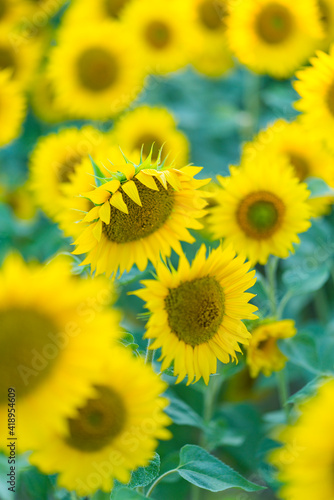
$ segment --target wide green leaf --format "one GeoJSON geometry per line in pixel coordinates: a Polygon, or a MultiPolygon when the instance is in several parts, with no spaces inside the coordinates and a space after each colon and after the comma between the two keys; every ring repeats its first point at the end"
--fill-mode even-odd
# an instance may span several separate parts
{"type": "Polygon", "coordinates": [[[258,491],[264,489],[263,487],[251,482],[244,478],[238,473],[202,448],[195,445],[186,445],[181,449],[180,456],[180,463],[177,470],[181,477],[193,484],[201,488],[214,492],[222,491],[235,487],[250,492],[258,491]]]}
{"type": "Polygon", "coordinates": [[[149,462],[151,463],[146,467],[141,467],[134,471],[132,474],[130,482],[128,485],[131,488],[143,487],[148,485],[158,476],[160,469],[160,457],[156,452],[153,459],[149,462]]]}
{"type": "Polygon", "coordinates": [[[145,498],[147,498],[146,497],[136,491],[126,487],[121,487],[123,488],[118,489],[115,495],[111,497],[114,500],[141,500],[145,498]]]}

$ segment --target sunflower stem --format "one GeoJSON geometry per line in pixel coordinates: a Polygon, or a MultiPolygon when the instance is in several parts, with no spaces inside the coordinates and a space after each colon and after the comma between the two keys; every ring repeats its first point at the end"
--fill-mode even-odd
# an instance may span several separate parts
{"type": "Polygon", "coordinates": [[[268,286],[267,290],[269,302],[270,312],[273,317],[278,320],[278,314],[277,291],[277,277],[276,277],[279,259],[275,256],[271,256],[268,261],[266,265],[266,270],[267,282],[268,286]]]}
{"type": "Polygon", "coordinates": [[[283,369],[277,373],[278,389],[279,396],[281,408],[284,409],[286,418],[286,423],[289,423],[290,415],[288,404],[287,402],[289,397],[289,387],[288,380],[285,367],[284,369],[283,369]]]}
{"type": "Polygon", "coordinates": [[[178,469],[173,469],[171,470],[166,472],[157,478],[151,486],[148,491],[146,495],[146,496],[148,499],[151,495],[156,486],[166,477],[178,471],[176,470],[178,469]]]}
{"type": "Polygon", "coordinates": [[[153,342],[153,340],[151,339],[149,339],[147,345],[145,359],[145,363],[148,364],[153,364],[155,352],[155,350],[150,349],[150,347],[153,342]]]}
{"type": "Polygon", "coordinates": [[[252,140],[255,134],[257,133],[261,106],[260,97],[261,78],[248,70],[244,79],[244,93],[243,102],[246,115],[243,126],[241,130],[241,136],[243,141],[248,141],[252,140]]]}

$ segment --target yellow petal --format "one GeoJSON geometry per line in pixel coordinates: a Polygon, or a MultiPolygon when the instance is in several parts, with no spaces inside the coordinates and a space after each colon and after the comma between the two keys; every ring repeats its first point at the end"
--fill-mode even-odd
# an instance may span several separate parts
{"type": "Polygon", "coordinates": [[[96,222],[95,226],[92,232],[97,241],[99,241],[101,240],[102,230],[102,221],[100,220],[97,222],[96,222]]]}
{"type": "Polygon", "coordinates": [[[108,201],[106,202],[105,202],[99,210],[99,216],[101,220],[107,224],[111,223],[110,222],[110,205],[108,201]]]}
{"type": "Polygon", "coordinates": [[[117,170],[118,170],[123,173],[124,173],[127,179],[132,179],[135,174],[135,166],[130,163],[128,163],[121,166],[122,167],[117,166],[117,170]]]}
{"type": "Polygon", "coordinates": [[[120,181],[118,180],[111,180],[101,186],[103,189],[112,193],[115,193],[119,187],[120,185],[120,181]]]}
{"type": "Polygon", "coordinates": [[[83,194],[83,196],[91,200],[94,204],[98,205],[102,204],[109,199],[110,195],[110,193],[109,192],[105,190],[103,186],[98,187],[94,190],[83,194]]]}
{"type": "Polygon", "coordinates": [[[122,185],[122,189],[137,205],[142,206],[137,187],[135,183],[131,180],[122,185]]]}
{"type": "Polygon", "coordinates": [[[82,222],[91,222],[94,220],[99,218],[99,213],[100,207],[95,207],[89,211],[83,219],[82,222]]]}
{"type": "Polygon", "coordinates": [[[118,190],[112,197],[110,200],[110,205],[111,205],[123,212],[127,214],[128,214],[128,210],[127,206],[124,201],[122,195],[118,190]]]}
{"type": "Polygon", "coordinates": [[[150,189],[158,191],[159,190],[153,177],[147,174],[145,174],[145,171],[141,171],[136,175],[136,179],[144,185],[150,189]]]}

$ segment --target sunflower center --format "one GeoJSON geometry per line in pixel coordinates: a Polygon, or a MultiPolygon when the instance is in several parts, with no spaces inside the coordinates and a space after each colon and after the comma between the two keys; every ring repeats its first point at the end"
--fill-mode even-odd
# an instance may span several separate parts
{"type": "Polygon", "coordinates": [[[283,202],[273,194],[265,191],[252,193],[242,200],[238,208],[236,215],[239,225],[246,234],[249,237],[257,239],[266,239],[273,235],[278,230],[282,223],[283,217],[285,212],[285,208],[283,202]]]}
{"type": "Polygon", "coordinates": [[[149,23],[146,27],[145,34],[147,42],[155,49],[163,49],[168,46],[171,40],[171,32],[169,26],[165,22],[156,20],[149,23]]]}
{"type": "Polygon", "coordinates": [[[103,232],[109,240],[120,244],[138,240],[146,237],[155,232],[164,224],[171,214],[174,206],[174,189],[168,184],[167,190],[161,185],[160,181],[156,180],[158,191],[153,190],[145,186],[135,179],[134,179],[142,204],[142,208],[138,205],[123,191],[123,198],[128,208],[128,215],[122,212],[114,207],[110,206],[111,214],[111,219],[108,225],[103,222],[103,232]]]}
{"type": "Polygon", "coordinates": [[[83,86],[90,91],[97,92],[105,90],[115,83],[117,79],[119,71],[119,66],[118,62],[112,53],[100,47],[97,47],[88,49],[81,54],[77,62],[77,66],[78,76],[83,86]]]}
{"type": "Polygon", "coordinates": [[[7,1],[5,0],[0,0],[0,19],[1,19],[5,16],[7,9],[7,1]]]}
{"type": "Polygon", "coordinates": [[[66,183],[70,182],[70,178],[73,173],[75,173],[76,168],[81,161],[82,160],[82,156],[78,154],[74,154],[61,163],[58,169],[58,179],[59,183],[66,183]]]}
{"type": "Polygon", "coordinates": [[[260,38],[269,44],[278,44],[286,40],[291,34],[293,26],[293,19],[288,9],[284,6],[277,3],[270,3],[265,6],[259,14],[256,23],[256,30],[260,38]]]}
{"type": "Polygon", "coordinates": [[[302,181],[308,177],[309,175],[310,170],[309,163],[306,159],[301,156],[297,155],[294,153],[289,153],[288,155],[289,161],[294,168],[296,174],[298,178],[302,181]]]}
{"type": "Polygon", "coordinates": [[[151,150],[153,143],[154,145],[152,151],[152,160],[155,161],[158,157],[159,152],[163,145],[163,144],[159,138],[153,134],[147,133],[148,134],[144,134],[137,139],[135,145],[134,144],[134,149],[139,149],[140,151],[143,146],[143,155],[145,159],[149,154],[151,150]]]}
{"type": "Polygon", "coordinates": [[[9,47],[3,47],[5,46],[1,47],[0,48],[0,70],[10,68],[12,68],[15,75],[16,66],[16,63],[15,58],[13,52],[9,47]]]}
{"type": "Polygon", "coordinates": [[[260,341],[256,346],[257,350],[261,351],[266,354],[267,353],[269,353],[272,349],[275,344],[276,346],[276,339],[271,337],[270,339],[270,337],[260,341]]]}
{"type": "Polygon", "coordinates": [[[124,427],[127,415],[126,409],[120,395],[108,387],[100,386],[95,386],[98,393],[98,397],[87,401],[85,406],[79,409],[77,418],[68,419],[69,427],[69,436],[66,442],[72,447],[85,452],[94,452],[102,449],[106,446],[116,437],[120,434],[124,427]]]}
{"type": "Polygon", "coordinates": [[[107,13],[107,15],[113,18],[118,18],[120,13],[129,0],[105,0],[105,9],[107,13]]]}
{"type": "Polygon", "coordinates": [[[57,344],[58,330],[56,325],[46,316],[36,311],[13,308],[0,312],[0,383],[2,390],[0,392],[0,404],[4,402],[6,398],[6,389],[9,387],[14,387],[19,397],[23,397],[34,391],[37,386],[46,379],[56,362],[59,351],[57,344]]]}
{"type": "Polygon", "coordinates": [[[168,295],[165,299],[165,307],[168,314],[168,320],[170,328],[177,336],[181,340],[193,347],[209,341],[217,332],[224,315],[224,294],[223,289],[215,278],[208,276],[183,283],[174,289],[170,289],[168,295]]]}
{"type": "Polygon", "coordinates": [[[210,30],[214,31],[222,29],[224,26],[224,19],[226,16],[226,8],[223,2],[215,0],[204,0],[199,4],[198,8],[198,12],[200,20],[205,27],[210,30]]]}

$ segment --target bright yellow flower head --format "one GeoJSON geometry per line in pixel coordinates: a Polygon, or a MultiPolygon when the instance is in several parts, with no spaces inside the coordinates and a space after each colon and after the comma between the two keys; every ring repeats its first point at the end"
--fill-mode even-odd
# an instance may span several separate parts
{"type": "Polygon", "coordinates": [[[150,349],[162,348],[162,370],[166,369],[174,360],[174,371],[178,383],[188,375],[188,384],[201,378],[208,384],[210,374],[216,373],[217,359],[225,363],[236,360],[236,352],[241,352],[239,344],[248,344],[250,335],[241,319],[255,319],[254,311],[258,308],[248,302],[254,295],[244,292],[255,284],[254,271],[248,273],[249,265],[240,257],[236,257],[234,251],[230,248],[224,250],[220,247],[214,251],[206,259],[206,249],[203,244],[191,266],[181,253],[178,269],[170,271],[163,262],[157,265],[157,280],[145,280],[141,282],[146,288],[133,292],[144,300],[151,314],[147,324],[146,338],[154,339],[150,349]]]}
{"type": "Polygon", "coordinates": [[[300,409],[301,413],[296,423],[285,428],[280,437],[284,447],[275,450],[271,455],[270,460],[278,470],[278,478],[284,485],[279,492],[278,498],[285,500],[303,500],[307,499],[326,500],[332,500],[334,496],[333,470],[334,456],[334,380],[330,379],[320,386],[316,395],[304,402],[300,409]]]}
{"type": "Polygon", "coordinates": [[[156,0],[152,6],[152,0],[132,0],[125,9],[121,19],[123,28],[131,39],[138,58],[144,62],[147,71],[160,74],[164,74],[178,69],[186,65],[189,59],[188,49],[191,45],[191,39],[193,35],[189,21],[189,9],[186,3],[175,0],[156,0]]]}
{"type": "Polygon", "coordinates": [[[226,20],[228,9],[227,0],[187,0],[193,13],[193,19],[195,34],[193,38],[194,50],[194,56],[192,63],[198,71],[210,77],[219,77],[233,66],[233,62],[231,53],[227,45],[226,34],[226,20]]]}
{"type": "MultiPolygon", "coordinates": [[[[64,432],[64,418],[73,416],[74,408],[93,393],[91,387],[99,372],[99,364],[110,344],[119,337],[118,314],[108,307],[114,298],[109,282],[103,279],[92,280],[88,279],[82,280],[72,276],[69,259],[61,256],[45,265],[36,264],[27,266],[19,256],[11,255],[5,261],[0,272],[0,420],[2,427],[7,419],[7,392],[9,387],[14,387],[16,392],[17,429],[19,450],[25,451],[41,442],[47,442],[46,436],[54,432],[64,432]]],[[[1,432],[0,448],[6,449],[6,432],[1,432]]]]}
{"type": "Polygon", "coordinates": [[[334,126],[334,44],[330,50],[329,54],[319,51],[316,52],[317,57],[311,58],[311,66],[299,71],[296,75],[298,79],[294,84],[295,88],[302,98],[294,104],[296,108],[304,113],[301,118],[306,126],[315,137],[320,140],[324,140],[327,146],[333,151],[333,139],[331,131],[334,126]]]}
{"type": "Polygon", "coordinates": [[[93,2],[90,0],[73,0],[65,13],[63,22],[73,25],[78,22],[102,22],[106,20],[118,20],[122,14],[124,8],[133,0],[96,0],[93,2]]]}
{"type": "Polygon", "coordinates": [[[205,216],[206,193],[198,188],[208,183],[210,179],[198,180],[192,178],[202,169],[197,167],[185,167],[178,169],[161,165],[159,159],[154,164],[149,156],[144,162],[138,165],[131,163],[113,166],[110,178],[92,191],[81,194],[93,202],[94,206],[83,219],[83,232],[75,242],[77,248],[73,253],[78,254],[89,253],[82,264],[90,264],[92,272],[115,275],[118,270],[122,273],[131,269],[135,263],[140,270],[145,270],[149,260],[154,264],[159,260],[160,256],[169,257],[173,248],[179,255],[182,251],[180,241],[194,242],[194,237],[189,233],[188,228],[197,229],[203,227],[197,219],[205,216]]]}
{"type": "Polygon", "coordinates": [[[252,264],[258,263],[265,264],[271,254],[283,258],[289,257],[289,251],[294,252],[293,243],[299,243],[298,234],[307,230],[310,226],[310,208],[307,200],[309,195],[306,184],[300,183],[298,178],[294,177],[293,171],[282,157],[274,158],[264,154],[257,157],[256,161],[248,160],[243,163],[241,167],[232,169],[230,178],[219,178],[223,188],[216,195],[217,206],[212,208],[209,222],[215,239],[226,238],[226,244],[232,244],[238,253],[247,257],[252,264]]]}
{"type": "Polygon", "coordinates": [[[270,376],[274,372],[282,370],[286,363],[287,359],[280,350],[277,344],[277,339],[289,338],[295,335],[296,331],[294,321],[290,320],[283,320],[281,321],[264,321],[257,326],[251,331],[252,337],[247,348],[247,364],[249,368],[251,376],[255,378],[262,372],[266,376],[270,376]]]}
{"type": "Polygon", "coordinates": [[[23,17],[28,11],[28,4],[21,0],[0,0],[0,30],[14,27],[21,21],[23,17]]]}
{"type": "Polygon", "coordinates": [[[25,184],[18,186],[10,186],[0,185],[0,202],[7,204],[10,207],[17,218],[28,221],[35,217],[36,212],[36,208],[34,203],[32,194],[29,189],[26,182],[25,184]]]}
{"type": "Polygon", "coordinates": [[[128,32],[120,27],[119,23],[109,21],[104,23],[91,23],[65,26],[61,31],[58,46],[51,52],[49,74],[54,86],[57,101],[60,107],[67,109],[71,114],[82,118],[101,119],[110,118],[127,107],[137,96],[143,87],[144,79],[144,73],[141,59],[138,57],[134,46],[130,44],[128,32]]]}
{"type": "Polygon", "coordinates": [[[169,402],[160,396],[167,386],[141,358],[135,358],[124,348],[115,348],[105,355],[100,377],[95,384],[95,393],[77,408],[77,413],[67,420],[65,434],[56,434],[30,457],[31,463],[37,466],[46,474],[60,473],[57,480],[59,486],[75,491],[81,496],[90,495],[98,489],[108,492],[112,489],[114,479],[126,484],[130,479],[131,471],[141,466],[147,466],[158,444],[159,439],[168,439],[172,436],[166,428],[171,422],[168,416],[162,412],[169,402]]]}
{"type": "Polygon", "coordinates": [[[116,123],[111,135],[111,140],[124,149],[132,153],[139,152],[143,146],[143,158],[146,159],[150,152],[153,145],[152,158],[154,162],[157,158],[160,150],[163,146],[162,157],[164,160],[168,155],[168,163],[175,162],[176,165],[186,165],[189,160],[189,144],[187,138],[183,133],[176,129],[176,122],[173,116],[167,109],[155,107],[141,106],[123,115],[116,123]]]}
{"type": "Polygon", "coordinates": [[[33,38],[25,39],[23,43],[17,41],[17,32],[9,27],[0,31],[0,71],[6,69],[10,73],[11,79],[15,81],[21,88],[26,89],[30,84],[40,60],[41,56],[42,45],[40,40],[33,38]]]}
{"type": "MultiPolygon", "coordinates": [[[[89,156],[94,156],[97,162],[106,161],[109,141],[103,133],[91,126],[86,126],[81,129],[72,128],[64,129],[40,138],[30,157],[30,184],[36,200],[36,204],[46,212],[52,218],[62,211],[64,201],[69,197],[66,193],[67,186],[73,182],[77,170],[84,164],[87,190],[94,183],[93,170],[89,156]]],[[[76,204],[73,208],[77,208],[76,204]]]]}
{"type": "Polygon", "coordinates": [[[289,0],[240,0],[236,2],[231,2],[229,15],[227,19],[227,34],[231,49],[241,62],[257,73],[270,75],[277,78],[288,78],[311,56],[319,40],[323,35],[316,0],[297,0],[293,2],[289,0]]]}
{"type": "Polygon", "coordinates": [[[7,69],[0,71],[0,147],[6,145],[16,138],[17,138],[20,133],[26,110],[26,102],[24,96],[16,82],[10,81],[10,73],[7,69]]]}
{"type": "Polygon", "coordinates": [[[320,13],[320,18],[325,36],[325,38],[320,42],[319,47],[320,48],[327,51],[327,50],[330,45],[334,40],[334,0],[317,0],[318,5],[320,13]]]}
{"type": "MultiPolygon", "coordinates": [[[[313,131],[307,130],[300,120],[289,123],[281,119],[279,119],[265,130],[261,131],[253,141],[246,144],[243,149],[243,160],[251,160],[254,164],[258,155],[268,155],[274,158],[281,155],[292,167],[296,176],[303,182],[310,177],[317,177],[324,180],[330,187],[334,187],[334,157],[314,135],[313,131]]],[[[309,199],[312,211],[312,215],[322,215],[333,202],[333,198],[328,196],[323,196],[309,199]]]]}

